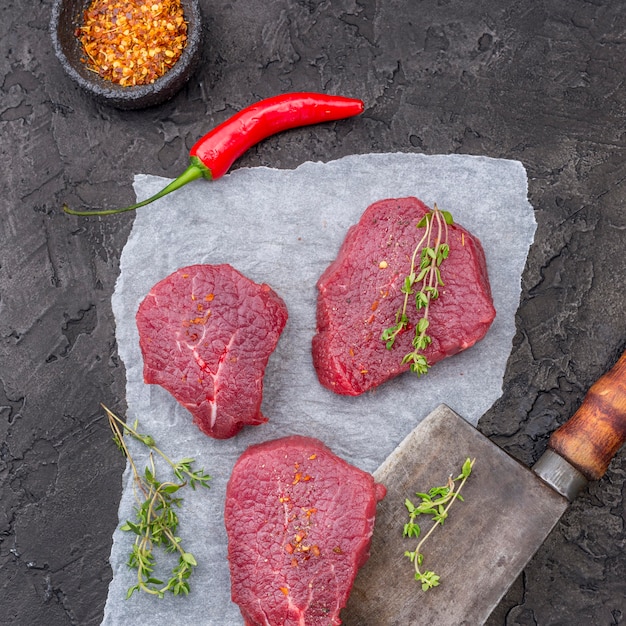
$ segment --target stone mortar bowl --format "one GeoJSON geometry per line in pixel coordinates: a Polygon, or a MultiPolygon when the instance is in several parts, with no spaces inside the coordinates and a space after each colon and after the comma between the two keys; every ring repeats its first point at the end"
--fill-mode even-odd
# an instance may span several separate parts
{"type": "Polygon", "coordinates": [[[51,13],[50,30],[55,53],[67,74],[81,87],[99,101],[120,109],[139,109],[159,104],[171,98],[184,86],[199,65],[202,53],[203,25],[198,0],[181,0],[185,19],[188,25],[186,46],[176,64],[152,84],[123,87],[111,81],[102,78],[96,73],[90,70],[80,59],[85,57],[75,33],[76,29],[82,25],[83,15],[92,0],[54,0],[51,13]]]}

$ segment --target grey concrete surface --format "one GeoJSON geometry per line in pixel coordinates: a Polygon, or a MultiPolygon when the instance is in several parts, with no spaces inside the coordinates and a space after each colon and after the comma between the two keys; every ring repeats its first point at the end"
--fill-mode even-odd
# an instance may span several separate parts
{"type": "MultiPolygon", "coordinates": [[[[528,260],[503,395],[481,420],[480,429],[522,462],[530,465],[544,450],[549,434],[578,407],[587,389],[626,349],[626,212],[623,205],[626,194],[626,2],[601,0],[476,0],[472,3],[449,0],[339,0],[203,1],[207,32],[202,65],[193,80],[172,101],[144,111],[122,112],[95,103],[68,80],[54,56],[48,30],[51,2],[3,0],[0,7],[0,524],[0,624],[40,625],[99,624],[111,574],[108,561],[120,494],[123,460],[112,443],[98,403],[123,413],[125,376],[117,354],[110,300],[118,270],[119,257],[133,221],[133,214],[106,218],[69,218],[59,209],[63,204],[113,207],[133,202],[132,177],[139,172],[174,177],[186,166],[188,148],[211,127],[256,99],[287,91],[312,90],[362,97],[368,107],[362,117],[342,124],[303,129],[268,140],[245,155],[235,166],[293,167],[306,160],[330,160],[347,154],[394,151],[477,154],[521,160],[529,174],[529,198],[536,210],[538,229],[528,260]]],[[[621,451],[603,479],[591,485],[573,505],[492,616],[491,625],[626,624],[626,452],[621,451]]]]}

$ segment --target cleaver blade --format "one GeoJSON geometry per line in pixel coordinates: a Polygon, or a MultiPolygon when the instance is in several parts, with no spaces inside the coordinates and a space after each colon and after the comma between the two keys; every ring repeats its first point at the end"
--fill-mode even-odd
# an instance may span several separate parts
{"type": "MultiPolygon", "coordinates": [[[[570,502],[589,481],[600,478],[626,439],[626,351],[613,368],[592,386],[574,416],[552,434],[546,452],[530,470],[494,444],[446,405],[440,405],[419,424],[392,453],[373,475],[387,487],[387,496],[378,505],[369,561],[358,572],[346,609],[341,614],[343,626],[476,626],[484,623],[567,509],[570,502]],[[476,461],[462,492],[463,500],[454,503],[444,524],[435,530],[421,550],[424,555],[422,570],[434,570],[440,577],[440,585],[425,592],[414,578],[413,564],[403,553],[415,549],[418,540],[404,538],[401,533],[408,517],[404,503],[406,498],[419,502],[415,494],[446,483],[450,474],[455,479],[467,457],[476,461]]],[[[416,518],[425,534],[432,524],[426,515],[416,518]]]]}

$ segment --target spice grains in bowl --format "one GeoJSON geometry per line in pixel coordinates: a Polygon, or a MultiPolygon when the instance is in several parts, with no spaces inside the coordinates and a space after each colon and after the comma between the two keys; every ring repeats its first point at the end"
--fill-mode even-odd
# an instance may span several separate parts
{"type": "Polygon", "coordinates": [[[180,0],[93,0],[84,13],[83,25],[76,30],[76,35],[80,42],[85,55],[84,61],[90,69],[105,79],[123,86],[147,85],[153,83],[175,65],[180,57],[187,42],[187,25],[180,0]]]}

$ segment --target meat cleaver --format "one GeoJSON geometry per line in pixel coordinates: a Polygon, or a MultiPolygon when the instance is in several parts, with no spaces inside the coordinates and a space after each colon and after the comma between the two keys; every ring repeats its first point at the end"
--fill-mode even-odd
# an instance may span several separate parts
{"type": "MultiPolygon", "coordinates": [[[[502,450],[445,405],[439,406],[410,433],[373,475],[387,487],[387,496],[378,506],[370,558],[356,578],[347,607],[342,614],[343,626],[475,626],[483,624],[566,510],[570,502],[590,480],[599,480],[626,439],[626,351],[613,368],[593,385],[573,417],[552,434],[546,451],[530,471],[502,450]],[[450,474],[457,477],[466,458],[476,459],[472,472],[462,491],[463,501],[456,500],[443,526],[436,529],[422,549],[424,556],[422,569],[435,571],[440,577],[440,585],[424,592],[413,576],[413,565],[403,552],[415,549],[417,540],[402,537],[403,527],[408,518],[404,503],[406,498],[419,502],[415,494],[446,483],[450,474]]],[[[425,515],[416,520],[426,533],[431,522],[425,515]]]]}

